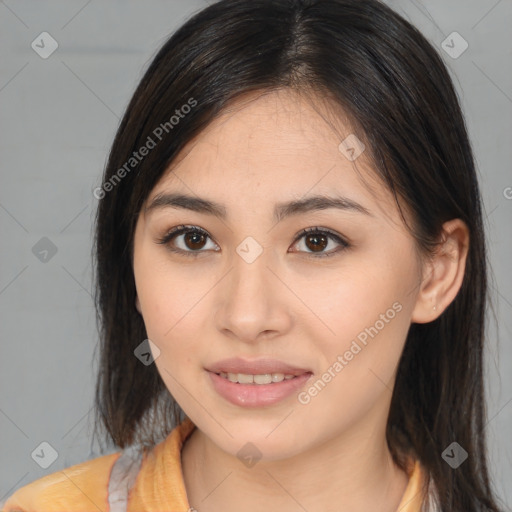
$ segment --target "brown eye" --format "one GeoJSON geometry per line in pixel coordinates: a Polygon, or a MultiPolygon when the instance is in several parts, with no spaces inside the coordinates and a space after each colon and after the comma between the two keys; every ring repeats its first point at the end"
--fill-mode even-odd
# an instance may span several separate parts
{"type": "Polygon", "coordinates": [[[307,247],[314,252],[319,252],[323,250],[327,247],[328,243],[328,239],[325,235],[321,234],[310,234],[305,237],[306,243],[305,241],[307,247]]]}
{"type": "Polygon", "coordinates": [[[202,249],[205,243],[206,236],[203,234],[195,231],[191,231],[186,233],[184,238],[184,242],[189,249],[195,250],[202,249]]]}
{"type": "Polygon", "coordinates": [[[184,225],[174,228],[158,241],[159,244],[166,245],[170,251],[190,256],[197,256],[201,253],[206,251],[205,246],[210,238],[207,232],[198,227],[192,226],[182,226],[184,225]]]}
{"type": "Polygon", "coordinates": [[[299,233],[296,239],[296,244],[303,239],[305,248],[297,252],[304,252],[310,256],[318,258],[331,256],[351,246],[350,244],[337,234],[323,228],[308,228],[299,233]],[[335,245],[342,246],[337,249],[326,251],[330,241],[334,241],[335,245]]]}

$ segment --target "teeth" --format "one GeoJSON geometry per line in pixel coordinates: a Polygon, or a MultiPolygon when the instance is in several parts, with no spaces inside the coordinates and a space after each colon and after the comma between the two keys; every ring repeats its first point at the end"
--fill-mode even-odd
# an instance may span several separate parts
{"type": "MultiPolygon", "coordinates": [[[[272,375],[270,374],[264,374],[262,375],[255,375],[254,378],[254,382],[257,384],[268,384],[272,383],[272,375]]],[[[241,376],[239,373],[239,377],[241,376]]]]}
{"type": "Polygon", "coordinates": [[[235,383],[248,384],[263,384],[278,383],[284,380],[289,380],[294,378],[294,375],[286,375],[282,373],[263,374],[257,375],[253,375],[237,373],[232,373],[220,372],[220,376],[227,379],[231,382],[235,383]]]}
{"type": "Polygon", "coordinates": [[[244,384],[251,384],[254,382],[254,378],[253,375],[237,374],[238,380],[239,383],[244,384]]]}

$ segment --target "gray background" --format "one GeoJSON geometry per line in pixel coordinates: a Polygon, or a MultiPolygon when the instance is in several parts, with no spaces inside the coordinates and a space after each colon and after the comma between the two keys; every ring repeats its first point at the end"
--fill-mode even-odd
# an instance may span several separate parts
{"type": "MultiPolygon", "coordinates": [[[[198,0],[104,2],[94,1],[6,1],[0,2],[0,39],[2,52],[0,82],[1,155],[0,222],[1,233],[0,296],[1,319],[0,396],[0,503],[18,488],[42,476],[99,455],[99,447],[91,446],[92,406],[97,339],[91,289],[92,221],[97,202],[91,192],[98,184],[118,122],[135,87],[156,51],[176,27],[206,3],[198,0]],[[30,45],[45,30],[58,42],[58,49],[46,59],[41,58],[30,45]],[[43,440],[55,448],[59,457],[44,470],[30,456],[43,440]],[[58,252],[35,255],[32,249],[44,236],[51,240],[58,252]]],[[[490,461],[498,492],[505,502],[512,505],[512,357],[511,332],[512,302],[511,256],[512,184],[511,161],[512,87],[511,52],[512,0],[433,0],[424,4],[416,0],[389,0],[389,4],[418,27],[439,50],[454,76],[465,112],[481,178],[494,280],[491,287],[498,325],[490,324],[487,357],[490,461]],[[442,50],[442,42],[456,30],[470,46],[456,59],[442,50]]],[[[455,39],[454,50],[462,48],[455,39]]]]}

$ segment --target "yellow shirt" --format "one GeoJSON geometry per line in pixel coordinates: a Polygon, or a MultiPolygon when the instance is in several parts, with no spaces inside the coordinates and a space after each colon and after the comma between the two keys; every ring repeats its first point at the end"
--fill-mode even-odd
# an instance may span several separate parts
{"type": "MultiPolygon", "coordinates": [[[[187,418],[151,451],[138,459],[133,455],[129,458],[121,452],[105,455],[45,476],[17,490],[3,505],[2,512],[115,512],[119,511],[136,512],[188,512],[192,510],[188,502],[181,466],[181,450],[184,443],[196,426],[187,418]],[[112,485],[124,474],[130,474],[131,478],[121,482],[120,489],[116,492],[112,485]],[[133,460],[130,472],[124,464],[133,460]]],[[[421,487],[424,475],[420,464],[416,461],[397,512],[420,512],[422,497],[421,487]]]]}

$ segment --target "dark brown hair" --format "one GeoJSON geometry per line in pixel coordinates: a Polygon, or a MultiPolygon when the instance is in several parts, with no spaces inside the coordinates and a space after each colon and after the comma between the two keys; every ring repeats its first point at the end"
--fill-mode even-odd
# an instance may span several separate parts
{"type": "Polygon", "coordinates": [[[480,196],[472,152],[456,92],[441,58],[419,31],[378,0],[222,0],[200,11],[171,36],[152,61],[131,100],[117,132],[105,171],[96,221],[95,255],[97,307],[100,336],[100,362],[96,393],[97,430],[104,429],[105,439],[122,448],[135,442],[150,447],[164,438],[183,416],[160,377],[155,364],[144,366],[134,355],[134,349],[147,337],[144,324],[134,305],[136,293],[132,264],[133,232],[143,202],[181,149],[242,94],[288,88],[297,91],[314,91],[341,107],[369,146],[376,174],[413,215],[411,230],[421,251],[431,253],[445,221],[459,217],[469,226],[470,245],[463,284],[456,298],[435,322],[411,325],[399,365],[387,426],[387,442],[397,464],[403,468],[406,454],[418,458],[428,472],[437,491],[440,510],[454,512],[498,511],[489,481],[486,459],[483,351],[487,289],[485,240],[480,196]],[[455,440],[470,454],[466,462],[453,470],[440,455],[455,440]],[[152,138],[157,145],[133,165],[133,155],[152,138]],[[154,132],[158,126],[166,137],[160,144],[154,132]],[[184,104],[195,105],[178,118],[184,104]]]}

